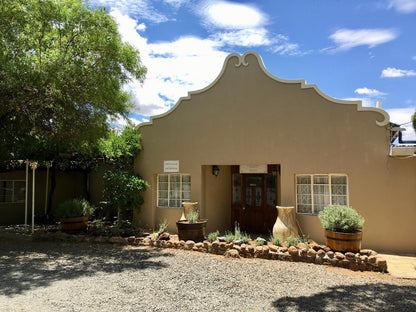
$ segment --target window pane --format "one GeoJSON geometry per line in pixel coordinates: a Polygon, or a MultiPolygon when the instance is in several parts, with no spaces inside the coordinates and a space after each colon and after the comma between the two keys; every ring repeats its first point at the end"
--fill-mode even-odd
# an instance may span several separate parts
{"type": "Polygon", "coordinates": [[[170,177],[170,182],[173,183],[171,182],[175,182],[179,183],[180,181],[180,175],[178,174],[171,174],[170,177]]]}
{"type": "Polygon", "coordinates": [[[25,199],[25,181],[15,181],[14,184],[14,202],[19,203],[24,203],[25,199]]]}
{"type": "Polygon", "coordinates": [[[314,184],[327,184],[329,183],[329,179],[328,175],[315,175],[314,178],[314,184]]]}
{"type": "Polygon", "coordinates": [[[233,199],[233,205],[240,206],[241,204],[241,175],[239,174],[233,174],[233,191],[232,189],[233,195],[232,193],[233,199]]]}
{"type": "Polygon", "coordinates": [[[345,176],[338,176],[336,175],[331,177],[331,183],[334,184],[345,184],[346,186],[347,182],[347,177],[345,176]]]}
{"type": "Polygon", "coordinates": [[[297,176],[297,184],[311,184],[311,176],[309,175],[304,175],[300,176],[297,176]]]}
{"type": "Polygon", "coordinates": [[[301,213],[312,213],[312,206],[310,205],[305,205],[301,204],[299,205],[298,203],[298,212],[301,213]]]}
{"type": "Polygon", "coordinates": [[[168,176],[167,174],[163,174],[158,176],[159,180],[159,182],[168,182],[168,176]]]}
{"type": "Polygon", "coordinates": [[[182,178],[182,183],[190,183],[191,181],[191,176],[189,175],[183,175],[182,178]]]}
{"type": "Polygon", "coordinates": [[[332,196],[332,204],[337,205],[346,205],[344,206],[348,205],[347,198],[346,196],[332,196]]]}
{"type": "Polygon", "coordinates": [[[267,176],[267,188],[266,192],[267,206],[271,207],[275,207],[276,205],[276,177],[270,174],[268,175],[267,176]]]}
{"type": "Polygon", "coordinates": [[[168,197],[168,191],[159,191],[158,193],[158,197],[161,198],[167,199],[168,197]]]}

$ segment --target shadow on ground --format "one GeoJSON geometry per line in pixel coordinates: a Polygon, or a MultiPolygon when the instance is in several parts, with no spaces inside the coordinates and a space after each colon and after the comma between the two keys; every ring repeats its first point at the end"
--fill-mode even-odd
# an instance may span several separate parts
{"type": "Polygon", "coordinates": [[[111,273],[116,273],[131,269],[135,270],[156,269],[167,267],[162,257],[174,256],[170,253],[156,249],[132,249],[103,244],[44,242],[36,242],[26,239],[15,239],[0,237],[0,295],[12,296],[37,287],[45,287],[56,281],[72,279],[85,276],[90,276],[100,272],[111,273]]]}
{"type": "Polygon", "coordinates": [[[291,297],[287,297],[279,299],[273,302],[273,306],[277,308],[276,311],[314,311],[318,312],[322,311],[360,311],[364,312],[375,311],[416,311],[416,287],[412,286],[403,286],[388,284],[378,283],[374,284],[334,287],[328,288],[328,290],[311,296],[291,297]]]}

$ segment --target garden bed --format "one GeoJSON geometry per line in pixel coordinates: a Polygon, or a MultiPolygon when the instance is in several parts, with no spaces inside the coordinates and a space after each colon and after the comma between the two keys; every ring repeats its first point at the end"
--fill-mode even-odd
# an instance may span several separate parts
{"type": "Polygon", "coordinates": [[[204,242],[182,241],[178,240],[177,235],[168,235],[166,240],[158,240],[150,236],[144,237],[95,236],[82,234],[78,235],[67,234],[60,231],[52,232],[37,230],[32,238],[35,240],[53,240],[73,242],[106,243],[123,245],[144,246],[148,246],[160,248],[171,248],[189,250],[199,252],[215,254],[233,258],[256,258],[274,260],[298,262],[303,262],[340,267],[356,271],[373,271],[387,273],[387,264],[386,260],[379,256],[374,250],[364,249],[357,253],[347,252],[344,253],[332,251],[329,247],[317,244],[310,240],[306,243],[300,243],[295,247],[276,246],[269,242],[262,246],[256,246],[255,241],[239,245],[232,243],[221,242],[217,240],[213,242],[205,241],[204,242]]]}

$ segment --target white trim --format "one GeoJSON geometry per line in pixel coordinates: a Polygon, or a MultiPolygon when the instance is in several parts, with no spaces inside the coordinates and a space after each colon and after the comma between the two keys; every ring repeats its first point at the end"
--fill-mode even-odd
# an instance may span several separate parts
{"type": "Polygon", "coordinates": [[[295,204],[296,212],[297,214],[306,215],[317,215],[317,212],[315,212],[314,197],[314,192],[313,187],[314,185],[313,180],[314,176],[328,176],[329,180],[328,178],[329,194],[330,204],[332,204],[332,177],[335,176],[341,176],[346,177],[346,192],[345,196],[347,201],[346,206],[349,206],[349,179],[347,174],[343,173],[317,173],[313,174],[305,173],[303,174],[295,174],[295,204]],[[298,212],[298,198],[297,185],[298,187],[297,178],[299,176],[310,176],[311,178],[311,212],[298,212]]]}
{"type": "MultiPolygon", "coordinates": [[[[183,176],[189,176],[190,181],[189,183],[191,188],[192,179],[191,181],[191,174],[183,173],[158,173],[157,176],[156,182],[157,186],[156,195],[156,206],[157,208],[178,209],[182,208],[182,205],[173,207],[169,206],[170,198],[169,199],[170,193],[170,177],[173,175],[179,175],[180,191],[181,197],[179,200],[181,204],[184,201],[190,201],[191,199],[192,198],[186,199],[183,198],[183,197],[182,180],[183,176]],[[165,191],[169,194],[167,198],[168,204],[167,206],[163,206],[159,205],[159,177],[163,175],[167,175],[168,179],[167,183],[168,185],[168,189],[166,190],[162,190],[160,191],[165,191]]],[[[190,196],[191,194],[191,190],[189,190],[190,196]]],[[[177,200],[179,199],[174,199],[177,200]]]]}
{"type": "Polygon", "coordinates": [[[183,100],[190,100],[192,96],[207,91],[215,85],[223,75],[228,65],[229,60],[234,57],[236,57],[238,62],[233,66],[238,67],[242,65],[245,67],[249,65],[245,58],[249,55],[252,55],[256,57],[261,68],[267,76],[281,83],[294,84],[300,84],[301,89],[307,89],[312,88],[322,97],[334,103],[350,105],[356,105],[358,111],[366,111],[379,113],[384,117],[381,121],[376,120],[376,124],[379,126],[386,126],[389,122],[389,116],[387,112],[380,108],[374,107],[362,107],[362,101],[354,101],[335,99],[321,91],[315,84],[307,84],[305,79],[293,80],[286,80],[273,75],[267,70],[260,55],[254,51],[247,51],[242,55],[235,53],[229,54],[226,58],[220,73],[214,81],[206,87],[195,91],[190,91],[187,96],[179,98],[176,104],[171,109],[164,113],[150,117],[149,122],[141,123],[138,128],[148,125],[152,125],[154,119],[158,119],[168,115],[176,109],[183,100]]]}

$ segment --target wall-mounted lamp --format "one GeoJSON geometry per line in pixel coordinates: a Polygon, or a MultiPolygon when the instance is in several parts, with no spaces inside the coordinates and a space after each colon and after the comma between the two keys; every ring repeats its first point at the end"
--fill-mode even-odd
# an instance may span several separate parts
{"type": "Polygon", "coordinates": [[[219,174],[220,169],[219,168],[217,165],[213,165],[212,168],[212,174],[217,177],[219,174]]]}

